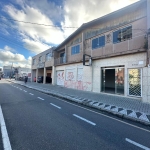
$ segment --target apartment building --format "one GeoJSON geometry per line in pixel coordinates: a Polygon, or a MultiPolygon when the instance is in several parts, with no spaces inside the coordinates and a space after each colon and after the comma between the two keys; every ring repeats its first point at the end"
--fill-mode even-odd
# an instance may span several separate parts
{"type": "Polygon", "coordinates": [[[118,94],[126,97],[131,96],[138,98],[146,102],[150,102],[150,70],[149,66],[150,62],[150,54],[148,44],[150,45],[150,0],[142,0],[109,14],[89,22],[85,23],[80,27],[56,48],[54,55],[55,67],[53,68],[54,74],[54,84],[66,87],[75,89],[95,92],[100,93],[100,92],[114,94],[118,94]],[[90,64],[87,66],[83,64],[83,56],[85,55],[86,64],[90,64]]]}
{"type": "Polygon", "coordinates": [[[41,76],[43,77],[43,82],[45,85],[46,81],[46,77],[47,77],[51,78],[51,82],[53,82],[52,71],[53,73],[52,69],[53,71],[54,61],[53,52],[55,48],[56,47],[53,47],[33,57],[32,58],[31,74],[31,81],[34,81],[34,78],[36,78],[36,83],[39,76],[41,76]]]}

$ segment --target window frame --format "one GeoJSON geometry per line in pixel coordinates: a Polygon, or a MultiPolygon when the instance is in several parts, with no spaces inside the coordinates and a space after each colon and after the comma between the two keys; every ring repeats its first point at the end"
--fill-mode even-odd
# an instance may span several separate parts
{"type": "Polygon", "coordinates": [[[50,61],[51,59],[50,53],[47,53],[46,56],[46,61],[50,61]]]}
{"type": "Polygon", "coordinates": [[[32,64],[33,65],[37,64],[36,63],[36,59],[34,57],[32,64]]]}
{"type": "Polygon", "coordinates": [[[79,45],[75,45],[71,47],[71,55],[79,54],[80,52],[80,45],[78,44],[79,45]],[[77,50],[77,48],[78,48],[78,49],[77,50]]]}
{"type": "Polygon", "coordinates": [[[99,49],[97,48],[105,47],[105,35],[101,35],[103,36],[99,36],[97,37],[92,39],[92,50],[99,49]],[[97,46],[94,45],[96,44],[97,46]],[[98,41],[96,41],[96,40],[97,40],[98,41]],[[94,42],[95,41],[95,44],[94,42]],[[97,45],[96,43],[97,42],[97,45]]]}
{"type": "Polygon", "coordinates": [[[39,63],[42,63],[42,56],[40,56],[39,59],[39,63]]]}
{"type": "Polygon", "coordinates": [[[132,39],[132,34],[133,36],[132,30],[133,32],[132,27],[132,25],[127,26],[122,28],[116,29],[118,30],[113,31],[113,44],[119,43],[125,41],[132,39]],[[126,28],[127,29],[128,27],[128,30],[131,30],[131,32],[125,35],[123,35],[123,30],[124,32],[126,28]],[[118,36],[115,35],[118,31],[118,35],[119,35],[119,31],[121,35],[120,36],[120,40],[116,40],[118,39],[118,36]],[[127,38],[123,38],[123,36],[127,36],[125,37],[129,36],[129,35],[131,36],[127,38]],[[116,37],[115,38],[115,36],[116,36],[116,37]]]}

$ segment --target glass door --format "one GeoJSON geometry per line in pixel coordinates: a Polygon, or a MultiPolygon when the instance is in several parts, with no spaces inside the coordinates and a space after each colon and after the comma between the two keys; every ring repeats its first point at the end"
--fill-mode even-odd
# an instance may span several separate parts
{"type": "Polygon", "coordinates": [[[120,94],[124,94],[124,68],[116,68],[115,71],[115,93],[120,94]]]}
{"type": "Polygon", "coordinates": [[[102,68],[101,73],[101,91],[104,92],[109,93],[120,94],[124,94],[124,68],[119,67],[117,68],[102,68]]]}

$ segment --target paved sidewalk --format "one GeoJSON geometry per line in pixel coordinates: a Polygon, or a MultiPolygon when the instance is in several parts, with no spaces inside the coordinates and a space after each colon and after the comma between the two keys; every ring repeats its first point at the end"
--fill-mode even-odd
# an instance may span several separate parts
{"type": "Polygon", "coordinates": [[[24,82],[20,81],[11,80],[12,82],[26,86],[26,87],[31,88],[37,90],[60,97],[65,98],[69,100],[75,101],[79,103],[93,107],[99,109],[103,110],[108,111],[114,114],[118,114],[122,116],[123,117],[132,119],[137,121],[144,122],[150,124],[150,104],[146,103],[143,103],[141,100],[133,98],[129,98],[121,96],[119,96],[108,94],[98,93],[83,91],[67,88],[55,85],[45,84],[30,82],[29,82],[25,85],[24,82]]]}

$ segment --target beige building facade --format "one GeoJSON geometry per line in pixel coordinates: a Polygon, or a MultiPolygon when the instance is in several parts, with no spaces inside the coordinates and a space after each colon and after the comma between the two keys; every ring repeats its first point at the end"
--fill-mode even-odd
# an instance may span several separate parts
{"type": "Polygon", "coordinates": [[[79,28],[64,41],[54,50],[53,57],[54,65],[53,63],[52,72],[53,84],[66,87],[80,90],[119,95],[127,97],[132,97],[140,99],[145,102],[150,102],[150,46],[149,48],[150,42],[150,0],[144,0],[135,3],[124,8],[99,18],[84,24],[79,28]],[[82,65],[84,60],[83,55],[86,55],[85,63],[89,66],[82,65]]]}
{"type": "Polygon", "coordinates": [[[51,48],[33,57],[32,58],[32,65],[31,69],[32,67],[31,76],[31,81],[34,82],[34,81],[37,82],[38,77],[42,77],[41,76],[43,77],[43,81],[44,85],[46,83],[51,83],[53,82],[52,71],[53,73],[52,69],[53,71],[54,61],[53,52],[55,48],[53,48],[55,47],[51,48]]]}

